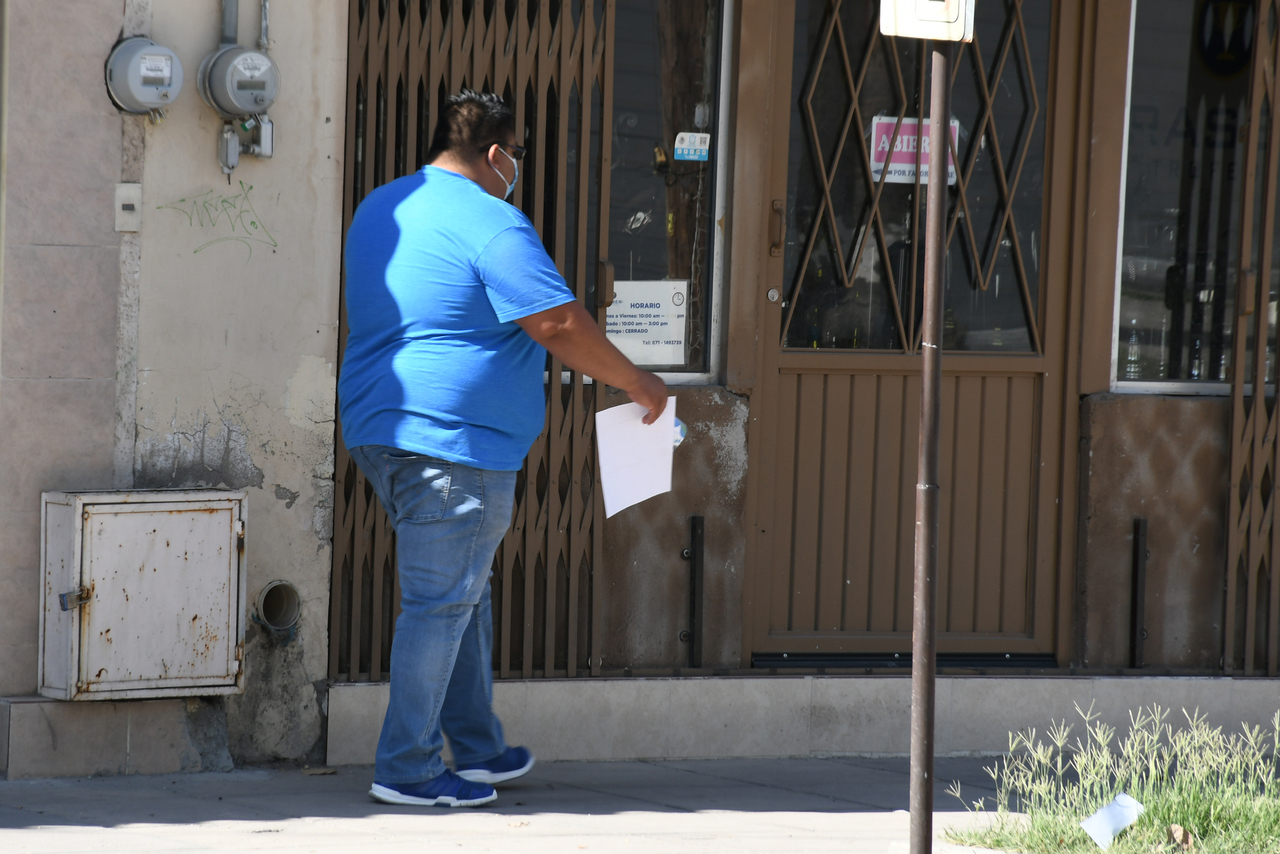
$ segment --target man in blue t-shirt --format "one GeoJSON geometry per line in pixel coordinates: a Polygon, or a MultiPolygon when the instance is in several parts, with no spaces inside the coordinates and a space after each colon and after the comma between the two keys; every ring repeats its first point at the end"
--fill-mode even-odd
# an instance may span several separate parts
{"type": "Polygon", "coordinates": [[[527,774],[535,760],[525,747],[508,747],[492,707],[490,569],[495,552],[511,521],[516,474],[543,425],[545,356],[548,349],[567,366],[625,391],[656,419],[666,405],[667,391],[660,378],[636,367],[609,342],[560,276],[527,217],[505,201],[515,187],[524,150],[517,142],[513,113],[498,96],[464,91],[445,103],[428,156],[428,167],[372,191],[358,207],[348,233],[345,253],[348,335],[338,388],[344,442],[386,509],[396,531],[402,612],[397,621],[391,655],[391,696],[378,745],[372,798],[394,804],[472,806],[495,800],[493,785],[527,774]],[[442,732],[448,735],[456,767],[452,772],[441,761],[442,732]]]}

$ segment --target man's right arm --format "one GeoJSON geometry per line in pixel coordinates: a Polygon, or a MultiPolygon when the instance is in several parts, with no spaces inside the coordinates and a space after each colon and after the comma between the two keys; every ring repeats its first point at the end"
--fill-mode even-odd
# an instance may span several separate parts
{"type": "Polygon", "coordinates": [[[532,338],[568,367],[626,392],[632,400],[649,410],[643,421],[651,424],[662,413],[667,403],[667,389],[662,380],[654,374],[637,367],[610,342],[580,302],[574,300],[556,307],[514,320],[532,338]]]}

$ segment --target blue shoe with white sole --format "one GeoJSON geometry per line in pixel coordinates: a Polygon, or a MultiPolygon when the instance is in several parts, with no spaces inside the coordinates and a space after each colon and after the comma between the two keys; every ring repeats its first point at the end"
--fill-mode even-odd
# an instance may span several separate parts
{"type": "Polygon", "coordinates": [[[528,773],[534,766],[536,759],[526,747],[509,747],[499,756],[485,762],[459,764],[456,770],[457,776],[472,782],[494,785],[515,779],[528,773]]]}
{"type": "Polygon", "coordinates": [[[448,770],[440,775],[424,782],[404,784],[387,784],[374,782],[369,793],[372,798],[383,803],[400,805],[466,807],[478,806],[493,802],[498,796],[492,785],[466,780],[448,770]]]}

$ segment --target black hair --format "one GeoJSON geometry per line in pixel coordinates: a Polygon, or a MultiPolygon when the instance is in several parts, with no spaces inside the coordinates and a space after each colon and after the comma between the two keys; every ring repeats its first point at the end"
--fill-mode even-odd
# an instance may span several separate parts
{"type": "Polygon", "coordinates": [[[449,97],[442,108],[427,157],[429,163],[444,152],[451,152],[469,161],[487,151],[493,143],[505,144],[508,138],[515,135],[515,117],[510,107],[496,94],[465,89],[449,97]]]}

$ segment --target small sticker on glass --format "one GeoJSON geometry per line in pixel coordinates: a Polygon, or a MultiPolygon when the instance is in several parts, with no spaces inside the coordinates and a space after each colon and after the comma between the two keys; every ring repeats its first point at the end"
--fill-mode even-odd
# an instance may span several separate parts
{"type": "Polygon", "coordinates": [[[709,157],[711,135],[703,133],[682,132],[677,135],[674,150],[674,160],[707,161],[709,157]]]}
{"type": "Polygon", "coordinates": [[[141,79],[143,85],[167,86],[171,85],[172,77],[172,57],[168,55],[152,55],[142,54],[139,59],[141,79]]]}

